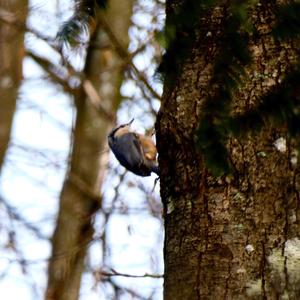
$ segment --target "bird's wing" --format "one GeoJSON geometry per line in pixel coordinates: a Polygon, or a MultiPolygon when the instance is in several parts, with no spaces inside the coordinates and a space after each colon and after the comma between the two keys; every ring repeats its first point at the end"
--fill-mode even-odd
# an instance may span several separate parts
{"type": "Polygon", "coordinates": [[[129,132],[119,137],[113,141],[109,137],[109,144],[114,154],[121,164],[127,169],[138,175],[143,176],[150,176],[151,170],[147,164],[145,159],[143,150],[139,139],[137,135],[133,132],[129,132]]]}
{"type": "Polygon", "coordinates": [[[134,133],[127,133],[120,137],[119,137],[117,141],[112,150],[117,158],[121,163],[123,165],[127,168],[131,166],[137,166],[142,163],[143,159],[142,160],[143,155],[139,141],[135,135],[134,133]]]}
{"type": "Polygon", "coordinates": [[[142,162],[145,162],[145,153],[140,137],[141,136],[135,133],[133,133],[135,137],[133,141],[134,141],[134,143],[136,150],[140,155],[142,159],[142,162]]]}

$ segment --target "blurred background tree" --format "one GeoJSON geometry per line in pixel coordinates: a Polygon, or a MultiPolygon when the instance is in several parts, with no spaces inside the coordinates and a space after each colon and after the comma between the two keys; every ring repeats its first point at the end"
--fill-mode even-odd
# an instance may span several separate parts
{"type": "Polygon", "coordinates": [[[153,76],[161,50],[154,37],[156,31],[162,28],[164,18],[163,3],[150,1],[110,1],[106,3],[99,1],[42,1],[35,0],[28,2],[0,1],[1,61],[1,110],[0,114],[1,162],[6,150],[5,163],[1,177],[1,233],[0,291],[4,298],[45,299],[161,299],[162,255],[162,243],[161,206],[158,195],[158,187],[153,191],[155,177],[141,179],[125,171],[108,152],[107,135],[115,124],[125,122],[135,117],[134,128],[141,133],[153,127],[159,104],[161,85],[153,80],[153,76]],[[23,74],[25,79],[19,87],[23,74]]]}
{"type": "Polygon", "coordinates": [[[6,151],[8,146],[12,124],[13,117],[15,112],[18,89],[22,79],[22,64],[25,52],[24,49],[24,37],[25,29],[24,25],[27,17],[28,3],[27,1],[0,1],[0,7],[4,8],[1,14],[0,41],[0,59],[1,63],[0,68],[0,85],[1,103],[0,118],[1,122],[0,135],[0,172],[2,167],[6,151]],[[15,23],[15,27],[11,25],[15,23]]]}

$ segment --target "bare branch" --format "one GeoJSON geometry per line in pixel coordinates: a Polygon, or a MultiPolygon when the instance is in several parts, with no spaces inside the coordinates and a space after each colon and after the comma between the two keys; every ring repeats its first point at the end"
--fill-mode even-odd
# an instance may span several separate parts
{"type": "Polygon", "coordinates": [[[138,69],[131,59],[131,58],[126,49],[122,44],[116,35],[111,29],[105,17],[101,12],[100,14],[99,21],[109,37],[115,48],[120,57],[127,61],[138,78],[138,79],[142,81],[146,87],[153,96],[154,97],[160,101],[161,97],[154,89],[150,84],[145,77],[138,69]]]}
{"type": "Polygon", "coordinates": [[[129,274],[118,272],[113,269],[110,269],[110,271],[105,271],[101,270],[99,271],[101,275],[109,277],[114,276],[118,276],[132,278],[162,278],[165,276],[162,274],[150,274],[146,273],[142,275],[137,275],[129,274]]]}

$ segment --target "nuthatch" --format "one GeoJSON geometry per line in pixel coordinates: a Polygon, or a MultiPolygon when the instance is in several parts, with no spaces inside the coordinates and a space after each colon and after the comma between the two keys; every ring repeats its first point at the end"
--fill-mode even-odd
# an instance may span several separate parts
{"type": "Polygon", "coordinates": [[[115,156],[122,166],[123,166],[128,170],[139,176],[150,176],[152,171],[158,175],[159,175],[159,170],[156,158],[157,154],[156,146],[150,137],[143,135],[130,131],[130,126],[134,119],[132,119],[129,123],[121,125],[112,130],[108,136],[108,143],[115,156]]]}

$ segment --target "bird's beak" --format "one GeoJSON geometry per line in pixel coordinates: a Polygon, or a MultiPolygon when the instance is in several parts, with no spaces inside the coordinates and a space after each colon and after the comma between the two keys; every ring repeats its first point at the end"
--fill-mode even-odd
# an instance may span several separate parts
{"type": "Polygon", "coordinates": [[[129,126],[133,123],[134,119],[134,117],[130,122],[125,125],[128,126],[129,126]]]}

